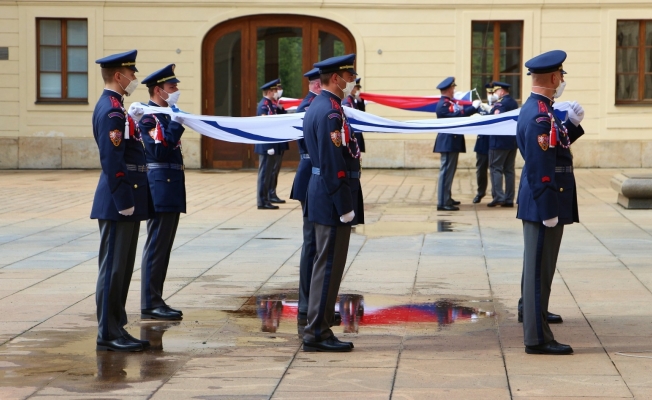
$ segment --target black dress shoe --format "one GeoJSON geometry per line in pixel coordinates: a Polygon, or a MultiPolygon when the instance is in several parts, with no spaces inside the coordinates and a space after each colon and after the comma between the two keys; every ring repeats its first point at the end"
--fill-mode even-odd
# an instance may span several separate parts
{"type": "Polygon", "coordinates": [[[139,352],[144,350],[143,345],[131,341],[124,337],[122,337],[112,340],[105,340],[97,339],[96,346],[96,351],[105,351],[128,352],[139,352]]]}
{"type": "Polygon", "coordinates": [[[459,209],[460,208],[453,205],[448,205],[446,206],[437,206],[437,211],[458,211],[459,209]]]}
{"type": "Polygon", "coordinates": [[[183,312],[180,310],[175,309],[170,307],[171,306],[166,305],[163,307],[166,307],[169,311],[178,313],[179,314],[182,316],[183,316],[183,312]]]}
{"type": "Polygon", "coordinates": [[[261,209],[279,209],[279,206],[276,206],[270,203],[266,204],[262,205],[264,206],[260,206],[256,207],[260,210],[261,209]]]}
{"type": "Polygon", "coordinates": [[[492,207],[503,206],[505,203],[501,201],[493,201],[489,203],[488,202],[487,207],[492,207]]]}
{"type": "Polygon", "coordinates": [[[307,352],[349,352],[353,349],[349,345],[339,341],[333,335],[327,339],[319,342],[315,341],[303,341],[303,350],[307,352]]]}
{"type": "Polygon", "coordinates": [[[462,204],[460,203],[462,202],[458,201],[451,199],[451,204],[455,206],[462,204]]]}
{"type": "Polygon", "coordinates": [[[141,319],[169,320],[182,320],[182,316],[179,313],[168,310],[168,308],[164,306],[151,309],[145,309],[141,310],[141,319]]]}
{"type": "Polygon", "coordinates": [[[134,337],[130,334],[127,332],[123,334],[123,337],[132,342],[137,343],[142,345],[145,350],[151,346],[149,341],[148,340],[144,340],[138,339],[134,337]]]}
{"type": "Polygon", "coordinates": [[[548,312],[547,315],[547,322],[550,324],[556,324],[563,323],[563,320],[561,316],[559,315],[548,312]]]}
{"type": "Polygon", "coordinates": [[[573,353],[573,349],[570,345],[560,344],[555,339],[549,342],[541,345],[531,346],[525,346],[525,352],[528,354],[537,354],[560,355],[568,355],[573,353]]]}
{"type": "Polygon", "coordinates": [[[272,197],[274,198],[270,198],[270,202],[273,203],[278,203],[282,204],[287,202],[286,201],[281,199],[277,197],[272,197]]]}
{"type": "Polygon", "coordinates": [[[338,338],[333,335],[334,340],[340,343],[342,343],[350,346],[352,350],[354,348],[354,344],[352,342],[342,341],[338,338]]]}
{"type": "Polygon", "coordinates": [[[505,203],[501,205],[501,207],[512,208],[514,207],[514,203],[505,203]]]}
{"type": "Polygon", "coordinates": [[[476,195],[473,200],[472,202],[475,204],[476,204],[480,203],[482,199],[485,196],[476,195]]]}
{"type": "MultiPolygon", "coordinates": [[[[550,324],[558,324],[563,322],[562,316],[548,312],[547,315],[547,322],[550,324]]],[[[522,312],[518,312],[518,322],[521,323],[523,322],[523,317],[522,312]]]]}

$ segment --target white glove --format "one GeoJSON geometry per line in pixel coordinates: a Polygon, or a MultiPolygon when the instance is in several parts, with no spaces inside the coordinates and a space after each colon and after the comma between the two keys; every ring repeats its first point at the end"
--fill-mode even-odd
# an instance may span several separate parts
{"type": "Polygon", "coordinates": [[[340,217],[340,221],[343,223],[348,223],[352,221],[354,219],[355,215],[354,211],[353,210],[348,213],[341,216],[340,217]]]}
{"type": "Polygon", "coordinates": [[[491,110],[492,108],[493,107],[485,103],[483,103],[479,106],[486,112],[492,111],[491,110]]]}
{"type": "Polygon", "coordinates": [[[144,114],[144,112],[143,108],[138,106],[134,104],[132,104],[129,108],[128,113],[136,123],[138,123],[144,114]]]}
{"type": "Polygon", "coordinates": [[[474,108],[479,109],[482,103],[481,100],[474,100],[472,104],[474,108]]]}
{"type": "Polygon", "coordinates": [[[558,217],[556,217],[546,220],[543,221],[544,226],[551,228],[555,227],[558,223],[558,217]]]}
{"type": "Polygon", "coordinates": [[[580,104],[575,101],[574,101],[570,103],[571,108],[568,111],[569,118],[574,125],[577,126],[581,123],[584,117],[584,112],[583,108],[580,104]]]}
{"type": "Polygon", "coordinates": [[[118,212],[120,213],[120,214],[125,216],[129,216],[133,215],[135,208],[136,207],[132,207],[118,212]]]}
{"type": "Polygon", "coordinates": [[[267,154],[271,156],[275,154],[275,150],[272,148],[273,149],[268,149],[267,152],[267,154]]]}
{"type": "Polygon", "coordinates": [[[173,115],[171,119],[173,120],[171,121],[177,122],[179,124],[183,124],[184,122],[184,118],[178,115],[173,115]]]}

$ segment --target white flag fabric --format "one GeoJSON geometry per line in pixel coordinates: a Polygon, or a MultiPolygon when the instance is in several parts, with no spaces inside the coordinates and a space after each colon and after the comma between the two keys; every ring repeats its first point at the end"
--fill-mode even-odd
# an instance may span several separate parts
{"type": "MultiPolygon", "coordinates": [[[[184,120],[183,124],[201,134],[222,141],[251,144],[287,142],[303,138],[303,113],[250,117],[224,117],[189,114],[175,108],[149,106],[141,103],[133,103],[130,108],[141,108],[146,115],[156,113],[181,116],[184,120]]],[[[408,121],[395,121],[347,107],[342,107],[347,119],[355,131],[381,133],[450,133],[468,135],[496,135],[515,136],[516,126],[520,109],[501,114],[441,119],[428,119],[408,121]]],[[[568,102],[554,104],[560,119],[565,120],[568,112],[572,112],[568,102]]]]}

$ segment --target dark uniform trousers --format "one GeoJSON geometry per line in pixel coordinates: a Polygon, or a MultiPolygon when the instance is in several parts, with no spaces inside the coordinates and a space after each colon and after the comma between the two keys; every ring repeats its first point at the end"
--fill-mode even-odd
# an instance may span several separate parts
{"type": "Polygon", "coordinates": [[[96,292],[97,315],[98,325],[98,339],[107,340],[113,340],[123,336],[126,331],[124,327],[128,322],[125,307],[130,284],[134,268],[139,232],[140,222],[122,222],[99,219],[100,239],[99,260],[99,271],[96,292]]]}
{"type": "Polygon", "coordinates": [[[515,195],[515,161],[518,149],[489,149],[490,172],[492,185],[492,196],[494,201],[509,203],[513,203],[515,195]],[[505,178],[505,188],[503,192],[503,175],[505,178]]]}
{"type": "Polygon", "coordinates": [[[259,165],[257,185],[257,205],[260,206],[270,203],[270,191],[276,154],[271,156],[267,154],[259,154],[259,165]]]}
{"type": "Polygon", "coordinates": [[[489,158],[488,154],[484,154],[476,153],[476,172],[477,190],[476,194],[481,197],[485,197],[488,183],[488,174],[489,158]]]}
{"type": "Polygon", "coordinates": [[[309,219],[305,212],[305,202],[301,202],[302,210],[304,211],[303,222],[303,243],[301,252],[300,263],[299,301],[298,310],[299,317],[307,318],[308,308],[308,302],[313,271],[313,264],[315,260],[316,248],[315,228],[313,223],[309,221],[309,219]]]}
{"type": "Polygon", "coordinates": [[[328,226],[315,223],[316,253],[310,290],[308,309],[308,324],[305,329],[303,339],[310,342],[326,340],[333,335],[329,322],[334,320],[334,309],[346,262],[351,232],[351,226],[347,225],[335,226],[328,226]]]}
{"type": "Polygon", "coordinates": [[[451,193],[453,180],[457,167],[459,152],[441,152],[441,165],[439,174],[438,189],[438,206],[443,206],[452,205],[452,195],[451,193]]]}
{"type": "Polygon", "coordinates": [[[180,213],[161,212],[157,212],[153,218],[147,221],[147,227],[148,235],[143,252],[141,279],[141,309],[149,309],[161,307],[166,304],[162,297],[163,288],[169,264],[170,256],[180,218],[180,213]]]}
{"type": "Polygon", "coordinates": [[[279,151],[281,152],[276,153],[272,156],[267,155],[272,158],[272,170],[269,183],[269,198],[278,198],[276,191],[279,176],[281,168],[283,155],[283,151],[279,151]]]}
{"type": "Polygon", "coordinates": [[[524,243],[524,261],[522,283],[523,315],[524,345],[529,346],[544,344],[550,342],[554,337],[547,321],[547,315],[552,283],[563,233],[564,226],[560,224],[551,229],[539,222],[523,221],[524,243]]]}

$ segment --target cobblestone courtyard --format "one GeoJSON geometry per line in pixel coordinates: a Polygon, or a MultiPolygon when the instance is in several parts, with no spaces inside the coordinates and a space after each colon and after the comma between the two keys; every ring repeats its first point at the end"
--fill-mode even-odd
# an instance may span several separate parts
{"type": "MultiPolygon", "coordinates": [[[[96,352],[95,288],[99,240],[98,223],[88,218],[99,171],[0,171],[0,399],[29,398],[277,399],[298,398],[377,399],[652,398],[652,359],[620,355],[652,356],[652,211],[626,210],[615,204],[616,194],[609,186],[610,177],[622,170],[584,169],[576,171],[581,223],[566,227],[549,310],[562,315],[565,323],[551,326],[559,342],[571,344],[576,354],[562,357],[525,355],[521,327],[516,318],[522,262],[522,228],[513,209],[487,209],[488,197],[474,207],[474,171],[458,170],[453,193],[463,203],[458,213],[436,212],[436,170],[365,170],[362,177],[368,225],[358,227],[352,239],[339,302],[344,321],[335,333],[355,343],[354,352],[341,354],[302,353],[295,323],[301,237],[301,212],[298,202],[290,201],[274,212],[255,209],[255,171],[187,171],[188,214],[182,216],[164,292],[168,304],[185,312],[182,323],[140,322],[140,258],[136,264],[127,307],[130,317],[129,332],[163,347],[138,354],[96,352]]],[[[281,198],[288,198],[294,171],[282,171],[279,186],[281,198]]],[[[145,224],[141,224],[139,249],[145,244],[145,224]]]]}

